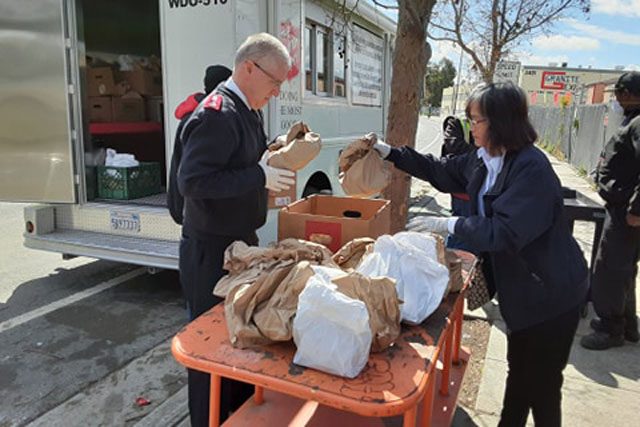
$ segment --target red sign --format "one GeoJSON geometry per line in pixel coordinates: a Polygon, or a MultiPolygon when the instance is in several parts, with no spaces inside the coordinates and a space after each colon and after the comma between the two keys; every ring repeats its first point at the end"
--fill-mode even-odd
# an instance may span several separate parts
{"type": "Polygon", "coordinates": [[[542,73],[541,86],[542,89],[557,89],[561,90],[565,88],[565,82],[561,80],[556,78],[555,76],[565,76],[567,72],[555,71],[545,71],[542,73]]]}
{"type": "Polygon", "coordinates": [[[317,221],[305,221],[305,240],[311,241],[317,243],[323,244],[329,248],[332,252],[336,252],[342,247],[342,225],[339,223],[333,223],[317,221]]]}

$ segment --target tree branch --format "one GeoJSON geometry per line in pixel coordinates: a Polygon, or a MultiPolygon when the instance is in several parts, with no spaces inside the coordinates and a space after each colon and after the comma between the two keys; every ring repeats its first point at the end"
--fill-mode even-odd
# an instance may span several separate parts
{"type": "Polygon", "coordinates": [[[388,10],[395,10],[399,9],[398,5],[391,5],[382,3],[378,0],[370,0],[374,5],[388,10]]]}

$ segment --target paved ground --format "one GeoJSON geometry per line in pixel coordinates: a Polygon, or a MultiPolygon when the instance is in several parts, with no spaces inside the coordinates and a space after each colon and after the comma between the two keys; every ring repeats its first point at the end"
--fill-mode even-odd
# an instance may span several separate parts
{"type": "MultiPolygon", "coordinates": [[[[602,352],[584,350],[578,343],[580,337],[590,332],[588,322],[593,315],[591,308],[588,317],[581,321],[565,375],[563,406],[563,422],[565,426],[637,426],[640,409],[640,345],[627,343],[622,347],[602,352]]],[[[465,421],[459,425],[495,426],[498,422],[507,371],[505,327],[496,304],[492,302],[482,309],[466,313],[493,321],[483,372],[475,410],[469,414],[473,422],[465,421]]],[[[449,196],[438,193],[427,184],[413,179],[411,214],[429,213],[449,216],[449,196]]],[[[551,162],[563,185],[577,190],[593,200],[602,202],[587,180],[581,177],[570,165],[550,157],[551,162]]],[[[590,259],[594,227],[591,223],[577,222],[574,231],[574,235],[584,250],[586,258],[590,259]]],[[[635,291],[640,301],[640,285],[635,291]]]]}

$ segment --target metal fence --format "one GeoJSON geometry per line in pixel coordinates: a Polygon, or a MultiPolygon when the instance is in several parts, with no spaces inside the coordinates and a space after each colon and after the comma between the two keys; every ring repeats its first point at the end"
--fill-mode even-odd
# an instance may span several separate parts
{"type": "Polygon", "coordinates": [[[606,104],[560,107],[530,106],[530,119],[539,136],[538,143],[554,152],[560,151],[566,160],[578,169],[588,173],[594,170],[603,147],[619,126],[622,120],[622,114],[611,111],[606,104]]]}

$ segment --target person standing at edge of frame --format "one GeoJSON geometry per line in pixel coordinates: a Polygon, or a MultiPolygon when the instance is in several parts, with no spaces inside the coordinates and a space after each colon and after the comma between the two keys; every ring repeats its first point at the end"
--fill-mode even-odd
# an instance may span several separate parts
{"type": "MultiPolygon", "coordinates": [[[[182,160],[178,172],[178,187],[185,201],[179,262],[180,280],[193,320],[222,300],[212,295],[213,287],[225,273],[223,269],[224,251],[233,241],[240,240],[250,245],[258,245],[256,230],[265,223],[267,212],[267,190],[279,191],[287,189],[294,183],[293,172],[268,166],[267,138],[263,128],[262,109],[272,97],[277,97],[290,69],[291,59],[286,48],[277,38],[265,33],[248,36],[236,52],[232,76],[204,99],[187,122],[181,136],[184,143],[182,160]]],[[[210,375],[190,368],[188,374],[189,408],[192,427],[208,426],[209,421],[210,375]]],[[[253,385],[222,378],[219,421],[223,421],[253,393],[253,385]]]]}
{"type": "Polygon", "coordinates": [[[172,218],[176,224],[181,225],[183,221],[184,199],[178,190],[177,179],[177,174],[180,163],[182,157],[183,145],[181,137],[182,130],[193,112],[204,98],[216,88],[221,83],[227,80],[231,75],[232,71],[224,65],[211,65],[206,68],[204,80],[204,92],[197,92],[188,96],[186,99],[179,104],[174,113],[175,117],[180,121],[176,131],[173,152],[171,160],[167,196],[167,206],[170,212],[172,218]]]}
{"type": "MultiPolygon", "coordinates": [[[[465,117],[447,116],[443,122],[443,144],[441,148],[441,157],[452,157],[470,152],[475,150],[475,142],[471,133],[471,126],[468,119],[465,117]]],[[[451,212],[452,216],[469,216],[469,195],[465,193],[451,193],[451,212]]],[[[446,241],[446,247],[452,249],[459,249],[474,252],[474,250],[466,245],[452,234],[448,234],[446,241]]]]}
{"type": "Polygon", "coordinates": [[[624,118],[618,131],[611,138],[602,151],[597,170],[596,179],[599,194],[605,201],[605,209],[606,213],[602,237],[598,246],[591,287],[591,297],[598,319],[593,319],[590,324],[594,332],[581,338],[581,346],[591,350],[602,350],[623,345],[625,340],[632,342],[640,341],[635,297],[637,266],[640,256],[640,72],[626,72],[620,76],[614,87],[615,100],[623,110],[624,118]]]}
{"type": "Polygon", "coordinates": [[[408,225],[414,231],[449,232],[479,250],[488,287],[496,290],[500,309],[507,327],[507,350],[508,374],[499,426],[525,426],[530,409],[537,426],[561,426],[561,394],[563,375],[579,320],[580,309],[588,290],[588,271],[586,261],[570,230],[564,211],[560,182],[545,154],[533,145],[538,136],[529,120],[526,93],[511,83],[495,83],[476,89],[467,101],[466,113],[472,125],[472,132],[479,150],[451,158],[438,159],[430,155],[423,155],[408,147],[393,148],[380,140],[373,148],[398,168],[420,179],[426,180],[441,192],[465,192],[470,195],[470,215],[465,217],[416,217],[408,225]]]}

